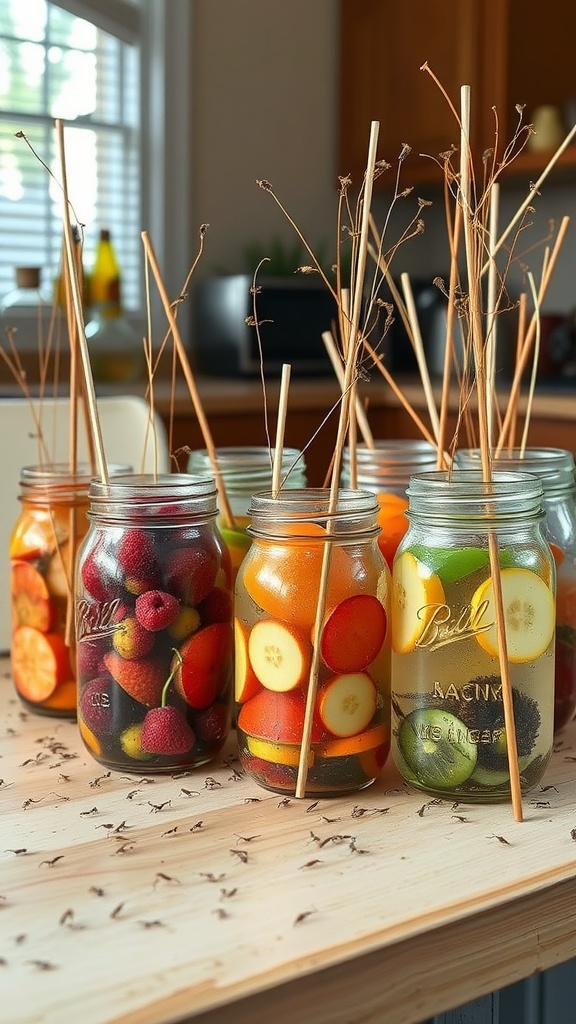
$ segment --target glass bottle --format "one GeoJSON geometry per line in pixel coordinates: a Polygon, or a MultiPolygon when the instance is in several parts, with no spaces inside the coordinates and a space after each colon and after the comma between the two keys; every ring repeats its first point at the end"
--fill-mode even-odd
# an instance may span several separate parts
{"type": "MultiPolygon", "coordinates": [[[[497,469],[533,473],[541,480],[543,488],[543,504],[545,515],[542,526],[543,533],[550,546],[556,562],[557,576],[556,605],[555,688],[554,729],[557,733],[571,720],[576,710],[576,530],[575,463],[572,452],[562,449],[542,447],[531,447],[524,449],[503,450],[493,464],[497,469]]],[[[462,449],[456,452],[456,463],[463,468],[478,466],[480,455],[477,449],[462,449]]]]}
{"type": "Polygon", "coordinates": [[[0,303],[0,323],[2,330],[2,341],[6,342],[5,332],[11,328],[16,331],[15,342],[18,345],[24,342],[30,346],[45,342],[49,332],[52,307],[51,297],[42,285],[42,272],[40,267],[17,267],[15,271],[16,287],[6,294],[0,303]]]}
{"type": "MultiPolygon", "coordinates": [[[[377,495],[380,509],[378,518],[381,528],[379,545],[391,571],[396,548],[408,527],[406,515],[408,504],[406,493],[410,476],[415,473],[436,469],[437,457],[436,448],[425,439],[376,440],[372,448],[363,443],[356,446],[356,481],[358,488],[372,491],[377,495]]],[[[343,451],[341,481],[343,487],[350,486],[350,450],[346,447],[343,451]]]]}
{"type": "Polygon", "coordinates": [[[143,342],[126,317],[122,306],[120,269],[109,230],[102,229],[89,282],[89,288],[92,317],[85,329],[93,375],[95,382],[106,382],[128,383],[140,379],[144,373],[145,365],[143,342]]]}
{"type": "Polygon", "coordinates": [[[230,728],[233,663],[232,605],[229,556],[216,525],[217,505],[214,479],[182,474],[150,475],[116,476],[106,484],[94,480],[89,488],[89,530],[78,556],[76,582],[76,629],[78,677],[78,722],[84,743],[96,760],[112,769],[142,773],[161,773],[208,763],[221,750],[230,728]]]}
{"type": "Polygon", "coordinates": [[[252,545],[238,573],[235,594],[235,645],[237,728],[240,760],[247,774],[266,789],[294,796],[304,780],[299,766],[305,722],[310,723],[310,751],[302,756],[307,768],[305,796],[329,796],[362,789],[375,780],[389,753],[389,704],[388,571],[378,546],[377,502],[373,494],[354,490],[340,490],[335,511],[330,511],[330,492],[324,489],[285,489],[277,499],[269,491],[254,495],[250,508],[252,545]],[[307,710],[308,692],[315,694],[307,710]]]}
{"type": "Polygon", "coordinates": [[[87,465],[80,465],[73,472],[67,464],[52,463],[47,465],[27,466],[20,471],[20,492],[21,512],[13,528],[10,542],[11,670],[16,690],[26,706],[35,711],[57,716],[74,716],[76,712],[76,692],[73,618],[71,600],[75,555],[88,527],[88,491],[92,475],[87,465]]]}
{"type": "MultiPolygon", "coordinates": [[[[270,489],[272,485],[272,462],[274,450],[259,446],[217,447],[216,454],[219,469],[234,520],[233,528],[225,524],[221,508],[218,520],[218,525],[230,553],[234,583],[240,565],[251,542],[247,529],[249,522],[249,506],[254,493],[270,489]]],[[[305,459],[298,449],[285,447],[282,454],[281,475],[282,487],[303,488],[307,485],[305,459]]],[[[191,452],[188,463],[188,472],[202,476],[213,475],[211,459],[206,449],[196,449],[191,452]]]]}
{"type": "Polygon", "coordinates": [[[448,800],[492,801],[510,798],[510,787],[494,586],[491,570],[490,546],[499,564],[507,647],[508,674],[512,692],[521,788],[528,791],[541,780],[552,752],[554,699],[555,564],[542,532],[542,482],[532,474],[495,472],[492,483],[483,483],[480,471],[457,470],[452,473],[434,472],[412,476],[409,488],[409,528],[398,549],[394,563],[392,585],[392,688],[393,750],[398,769],[412,786],[448,800]]]}

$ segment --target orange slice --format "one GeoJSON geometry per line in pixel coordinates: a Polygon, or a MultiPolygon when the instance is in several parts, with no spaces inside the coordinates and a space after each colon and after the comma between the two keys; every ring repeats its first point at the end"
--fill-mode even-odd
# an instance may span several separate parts
{"type": "Polygon", "coordinates": [[[56,633],[43,633],[29,626],[22,626],[15,630],[12,637],[11,654],[11,669],[16,688],[22,697],[33,703],[40,703],[49,698],[59,684],[70,678],[70,663],[69,650],[62,638],[56,633]]]}
{"type": "Polygon", "coordinates": [[[321,744],[317,750],[318,756],[327,757],[340,757],[360,754],[385,744],[388,739],[388,732],[384,724],[373,726],[365,731],[350,737],[331,739],[321,744]]]}
{"type": "MultiPolygon", "coordinates": [[[[556,611],[554,597],[548,586],[537,573],[525,568],[507,568],[500,571],[507,651],[509,660],[515,664],[535,660],[546,651],[554,636],[556,611]]],[[[471,599],[471,609],[476,614],[480,629],[475,635],[480,646],[491,656],[498,656],[498,635],[496,623],[496,609],[492,577],[488,577],[477,589],[471,599]]]]}
{"type": "Polygon", "coordinates": [[[391,624],[392,646],[396,653],[408,653],[414,649],[436,610],[445,603],[444,589],[438,576],[430,572],[424,564],[418,561],[410,551],[404,551],[397,558],[394,564],[392,580],[391,624]]]}

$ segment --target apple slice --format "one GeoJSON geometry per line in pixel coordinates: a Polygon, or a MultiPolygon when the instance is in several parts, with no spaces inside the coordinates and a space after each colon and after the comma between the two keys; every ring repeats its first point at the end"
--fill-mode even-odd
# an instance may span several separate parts
{"type": "Polygon", "coordinates": [[[328,617],[323,629],[320,642],[320,649],[323,660],[331,671],[337,673],[360,672],[372,662],[379,652],[386,636],[387,618],[384,607],[376,597],[368,594],[356,594],[340,602],[328,617]]]}
{"type": "Polygon", "coordinates": [[[295,630],[288,626],[273,620],[262,620],[253,627],[249,636],[248,647],[249,660],[257,677],[265,688],[278,692],[286,692],[294,689],[306,680],[309,672],[311,657],[311,648],[309,642],[295,630]]]}
{"type": "Polygon", "coordinates": [[[261,685],[251,665],[248,653],[248,638],[249,634],[248,627],[240,620],[234,619],[234,628],[235,670],[235,699],[237,703],[243,703],[261,690],[261,685]]]}
{"type": "Polygon", "coordinates": [[[333,677],[321,687],[318,697],[318,711],[323,724],[332,735],[340,737],[350,737],[365,730],[372,719],[377,705],[377,692],[375,684],[369,675],[363,672],[341,674],[333,677]]]}
{"type": "MultiPolygon", "coordinates": [[[[555,628],[555,601],[551,590],[538,574],[526,568],[504,568],[500,572],[507,652],[511,663],[521,663],[535,660],[545,652],[553,639],[555,628]]],[[[471,600],[472,611],[478,616],[477,629],[475,635],[480,646],[492,656],[498,656],[498,634],[496,622],[496,608],[492,577],[488,577],[477,589],[471,600]]]]}

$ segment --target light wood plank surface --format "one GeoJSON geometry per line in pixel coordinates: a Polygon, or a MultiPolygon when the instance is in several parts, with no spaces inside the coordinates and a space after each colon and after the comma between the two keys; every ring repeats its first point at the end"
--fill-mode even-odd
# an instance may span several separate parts
{"type": "Polygon", "coordinates": [[[31,714],[16,699],[5,658],[0,663],[0,1017],[10,1024],[163,1024],[182,1020],[212,1024],[260,1022],[316,1024],[412,1024],[576,955],[576,728],[572,725],[560,741],[543,783],[524,800],[524,822],[515,823],[509,805],[455,805],[408,791],[390,766],[373,787],[349,797],[316,801],[283,800],[241,776],[233,738],[217,762],[190,773],[163,777],[111,774],[84,752],[75,723],[31,714]]]}

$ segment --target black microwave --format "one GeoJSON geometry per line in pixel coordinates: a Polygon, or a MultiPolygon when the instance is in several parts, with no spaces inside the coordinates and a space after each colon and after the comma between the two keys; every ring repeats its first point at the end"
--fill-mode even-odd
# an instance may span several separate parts
{"type": "MultiPolygon", "coordinates": [[[[323,332],[334,330],[337,316],[336,302],[325,283],[316,274],[312,276],[276,277],[264,276],[257,280],[256,311],[262,348],[263,367],[267,375],[280,375],[283,364],[289,363],[293,375],[331,375],[333,371],[322,338],[323,332]]],[[[261,368],[258,334],[253,323],[254,317],[253,278],[249,275],[240,274],[207,278],[199,282],[194,292],[193,347],[196,368],[203,374],[215,376],[259,376],[261,368]]]]}

